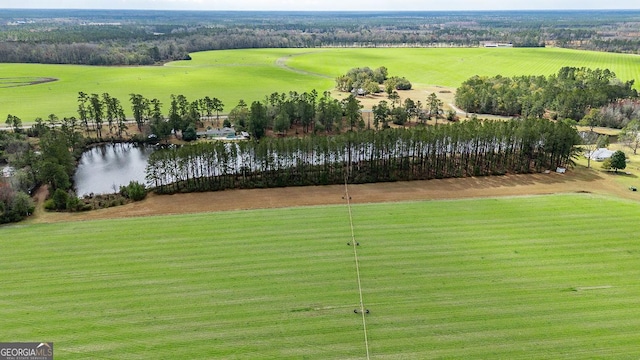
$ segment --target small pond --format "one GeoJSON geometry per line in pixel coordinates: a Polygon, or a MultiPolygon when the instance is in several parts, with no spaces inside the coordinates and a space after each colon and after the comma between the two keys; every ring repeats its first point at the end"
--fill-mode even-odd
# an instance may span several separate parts
{"type": "Polygon", "coordinates": [[[122,185],[126,185],[131,181],[137,181],[145,184],[145,171],[149,156],[155,149],[153,146],[143,146],[127,143],[118,143],[116,144],[106,144],[93,147],[84,152],[80,160],[74,176],[75,186],[77,195],[81,197],[90,193],[99,194],[105,194],[117,192],[122,185]]]}

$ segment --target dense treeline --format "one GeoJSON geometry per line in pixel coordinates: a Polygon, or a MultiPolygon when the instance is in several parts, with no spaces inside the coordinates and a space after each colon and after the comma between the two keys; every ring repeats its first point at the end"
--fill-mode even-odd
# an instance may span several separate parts
{"type": "Polygon", "coordinates": [[[389,129],[382,131],[349,132],[334,136],[317,136],[281,138],[266,138],[260,141],[232,143],[217,142],[162,149],[151,154],[147,168],[147,181],[158,193],[168,193],[217,190],[236,188],[253,188],[351,183],[362,183],[505,174],[538,171],[568,164],[574,153],[574,145],[580,141],[575,129],[566,123],[535,119],[506,122],[481,122],[476,120],[444,126],[415,129],[389,129]]]}
{"type": "MultiPolygon", "coordinates": [[[[0,131],[0,165],[6,163],[13,172],[8,178],[0,178],[0,223],[19,221],[33,213],[34,205],[29,195],[38,185],[47,185],[52,193],[56,192],[65,196],[65,204],[72,186],[72,177],[75,170],[75,160],[82,150],[84,145],[84,139],[78,131],[71,127],[66,121],[53,126],[40,122],[26,132],[31,136],[38,136],[37,146],[33,146],[21,129],[13,132],[0,131]]],[[[78,199],[72,197],[72,202],[78,199]]]]}
{"type": "Polygon", "coordinates": [[[623,129],[630,123],[635,120],[640,120],[640,100],[634,99],[625,99],[604,106],[597,109],[591,109],[589,113],[583,118],[582,123],[591,126],[606,127],[619,129],[623,129]]]}
{"type": "Polygon", "coordinates": [[[0,15],[0,62],[53,63],[104,65],[144,65],[189,58],[188,53],[209,50],[256,48],[283,48],[408,46],[413,47],[462,46],[481,46],[486,42],[510,43],[515,46],[534,47],[550,45],[574,48],[621,52],[638,53],[639,49],[636,37],[638,11],[515,11],[491,12],[203,12],[173,11],[43,10],[5,10],[0,15]]]}
{"type": "Polygon", "coordinates": [[[609,70],[568,67],[563,67],[558,73],[548,77],[542,76],[521,76],[509,78],[500,76],[491,77],[475,76],[467,80],[457,89],[455,99],[457,106],[470,113],[483,113],[509,116],[542,117],[546,111],[553,111],[558,118],[580,120],[585,116],[590,108],[598,108],[619,100],[638,97],[638,92],[633,88],[634,80],[622,82],[609,70]]]}
{"type": "Polygon", "coordinates": [[[402,103],[398,92],[393,85],[387,94],[387,100],[382,100],[374,106],[366,124],[362,115],[362,106],[357,96],[353,93],[339,101],[331,96],[331,92],[325,91],[320,96],[315,89],[310,92],[299,93],[294,91],[287,93],[273,93],[265,97],[264,101],[254,101],[250,106],[242,100],[229,113],[228,117],[229,125],[233,124],[237,131],[247,131],[256,139],[260,139],[265,135],[267,130],[271,130],[275,133],[284,135],[291,128],[302,129],[302,133],[327,134],[339,133],[346,128],[350,130],[361,130],[366,128],[385,129],[390,127],[390,123],[403,126],[412,121],[425,125],[429,119],[434,118],[437,126],[438,119],[445,117],[449,121],[457,121],[456,112],[451,110],[444,116],[443,103],[435,93],[430,94],[424,103],[420,100],[414,100],[406,97],[402,103]]]}
{"type": "Polygon", "coordinates": [[[29,158],[34,155],[30,150],[30,146],[23,135],[16,133],[11,133],[0,130],[0,170],[4,170],[0,174],[0,224],[10,222],[20,221],[33,212],[34,208],[33,202],[28,194],[33,187],[35,183],[34,173],[29,165],[29,158]],[[11,175],[7,177],[4,175],[11,175]]]}

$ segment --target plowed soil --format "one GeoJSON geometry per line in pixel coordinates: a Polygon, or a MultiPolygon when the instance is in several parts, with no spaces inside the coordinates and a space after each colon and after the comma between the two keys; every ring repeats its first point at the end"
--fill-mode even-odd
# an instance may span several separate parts
{"type": "MultiPolygon", "coordinates": [[[[487,177],[367,184],[349,185],[348,190],[352,204],[428,200],[515,196],[584,192],[602,195],[611,195],[640,200],[640,193],[632,192],[606,174],[579,167],[562,174],[552,172],[547,174],[511,175],[487,177]]],[[[296,187],[268,189],[234,190],[214,192],[167,195],[159,195],[151,194],[143,201],[122,206],[81,213],[49,213],[39,209],[30,221],[37,223],[76,221],[132,217],[251,209],[344,204],[345,185],[333,185],[331,186],[296,187]]]]}

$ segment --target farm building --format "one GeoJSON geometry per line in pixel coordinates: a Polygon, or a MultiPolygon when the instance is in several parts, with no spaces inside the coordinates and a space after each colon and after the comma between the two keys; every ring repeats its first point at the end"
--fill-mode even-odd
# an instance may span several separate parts
{"type": "Polygon", "coordinates": [[[205,131],[198,131],[197,133],[197,137],[202,138],[227,138],[235,136],[236,133],[234,129],[226,127],[223,128],[209,129],[205,131]]]}
{"type": "Polygon", "coordinates": [[[503,43],[489,42],[485,42],[484,45],[484,47],[489,48],[509,48],[513,47],[513,44],[509,43],[503,43]]]}
{"type": "Polygon", "coordinates": [[[614,153],[615,152],[606,148],[600,148],[591,152],[587,152],[585,156],[591,159],[592,160],[599,161],[603,161],[611,157],[614,153]]]}

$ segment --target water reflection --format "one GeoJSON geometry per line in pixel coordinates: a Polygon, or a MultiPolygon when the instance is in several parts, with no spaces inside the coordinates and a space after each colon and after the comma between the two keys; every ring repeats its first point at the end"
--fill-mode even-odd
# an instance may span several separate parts
{"type": "Polygon", "coordinates": [[[113,193],[119,191],[120,185],[127,185],[131,180],[145,183],[145,170],[149,156],[155,149],[149,146],[142,146],[126,143],[121,143],[117,144],[107,144],[94,147],[84,152],[81,158],[74,177],[77,196],[83,196],[90,193],[101,194],[113,193]]]}

